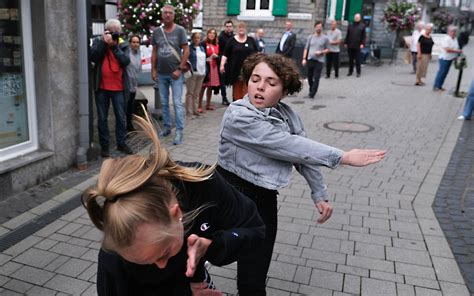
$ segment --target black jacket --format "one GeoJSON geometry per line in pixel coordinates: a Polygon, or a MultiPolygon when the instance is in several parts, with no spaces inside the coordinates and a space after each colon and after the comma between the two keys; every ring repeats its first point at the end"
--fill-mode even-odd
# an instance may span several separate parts
{"type": "Polygon", "coordinates": [[[227,44],[230,39],[232,39],[235,34],[232,32],[231,34],[227,34],[225,31],[221,31],[218,37],[219,51],[219,56],[222,56],[227,44]]]}
{"type": "Polygon", "coordinates": [[[99,254],[97,281],[98,296],[153,295],[182,296],[192,295],[189,286],[189,282],[199,282],[204,280],[204,264],[206,260],[217,266],[226,265],[237,260],[243,255],[249,252],[263,242],[265,227],[257,211],[255,203],[232,187],[219,173],[215,172],[211,179],[200,182],[191,182],[177,181],[173,182],[178,191],[178,197],[181,208],[184,212],[195,209],[205,204],[213,205],[199,214],[186,236],[193,234],[213,240],[205,256],[201,261],[194,277],[190,279],[185,276],[187,253],[186,237],[181,252],[169,260],[165,269],[160,269],[155,265],[139,265],[125,261],[119,255],[101,250],[99,254]],[[206,223],[206,227],[201,227],[206,223]]]}
{"type": "MultiPolygon", "coordinates": [[[[94,89],[96,92],[99,88],[102,76],[102,66],[107,50],[107,44],[103,41],[102,37],[96,37],[93,41],[90,52],[92,61],[95,64],[94,69],[94,89]]],[[[112,47],[112,51],[115,57],[118,61],[123,69],[122,77],[124,85],[124,90],[128,89],[128,79],[125,67],[126,68],[130,62],[129,53],[130,50],[128,42],[126,41],[112,47]]]]}
{"type": "Polygon", "coordinates": [[[347,45],[347,48],[356,49],[360,48],[360,45],[364,45],[365,43],[366,34],[365,29],[365,24],[361,22],[356,23],[354,22],[348,26],[348,28],[344,44],[347,45]]]}
{"type": "Polygon", "coordinates": [[[280,41],[278,44],[275,52],[283,55],[287,57],[292,57],[293,52],[296,42],[296,34],[291,31],[290,34],[285,41],[284,45],[283,46],[283,51],[280,50],[280,41]]]}

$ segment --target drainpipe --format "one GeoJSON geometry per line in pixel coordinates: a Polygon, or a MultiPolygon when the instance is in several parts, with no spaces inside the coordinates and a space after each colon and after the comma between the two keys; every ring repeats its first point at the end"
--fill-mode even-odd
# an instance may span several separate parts
{"type": "Polygon", "coordinates": [[[78,67],[78,92],[79,114],[79,146],[76,153],[76,164],[79,170],[87,170],[87,156],[90,146],[89,121],[89,80],[88,69],[89,65],[88,54],[88,48],[89,44],[88,33],[89,29],[87,19],[87,13],[90,1],[76,0],[77,22],[77,45],[78,67]]]}

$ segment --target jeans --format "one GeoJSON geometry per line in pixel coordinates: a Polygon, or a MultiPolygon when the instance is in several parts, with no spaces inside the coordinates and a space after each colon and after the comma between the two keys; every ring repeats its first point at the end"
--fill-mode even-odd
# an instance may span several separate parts
{"type": "Polygon", "coordinates": [[[417,70],[417,52],[411,52],[412,60],[413,72],[416,72],[417,70]]]}
{"type": "Polygon", "coordinates": [[[127,129],[129,129],[133,127],[132,120],[133,120],[133,116],[135,109],[135,102],[136,92],[129,92],[129,96],[127,104],[126,115],[126,123],[127,129]]]}
{"type": "Polygon", "coordinates": [[[158,74],[158,79],[159,89],[161,100],[162,110],[163,124],[165,129],[171,129],[171,123],[169,105],[169,89],[171,86],[175,114],[176,130],[181,132],[184,128],[184,108],[182,100],[182,96],[184,83],[184,77],[182,74],[176,81],[169,75],[158,74]]]}
{"type": "Polygon", "coordinates": [[[225,74],[220,73],[220,70],[219,72],[219,76],[220,86],[221,96],[223,101],[227,100],[226,83],[225,78],[225,74]]]}
{"type": "Polygon", "coordinates": [[[331,69],[331,68],[334,63],[335,75],[336,79],[339,75],[339,52],[329,52],[326,56],[326,77],[330,77],[331,69]]]}
{"type": "Polygon", "coordinates": [[[474,108],[474,79],[473,79],[470,85],[470,87],[467,95],[466,102],[465,102],[463,115],[465,119],[471,119],[472,112],[474,108]]]}
{"type": "Polygon", "coordinates": [[[114,111],[116,124],[116,130],[115,128],[117,146],[121,146],[125,145],[126,129],[126,125],[125,104],[124,95],[123,91],[110,91],[99,89],[96,93],[96,98],[95,98],[98,117],[98,123],[99,141],[102,149],[109,149],[109,143],[108,114],[110,103],[111,98],[114,111]]]}
{"type": "Polygon", "coordinates": [[[359,74],[361,73],[361,52],[360,48],[348,48],[349,62],[349,72],[347,73],[351,74],[353,73],[354,63],[355,60],[356,71],[358,75],[359,74]]]}
{"type": "Polygon", "coordinates": [[[434,84],[434,88],[436,88],[441,89],[445,80],[446,76],[447,77],[452,61],[453,60],[449,60],[439,59],[439,69],[436,76],[434,84]]]}
{"type": "Polygon", "coordinates": [[[308,65],[307,63],[308,69],[308,81],[310,89],[309,94],[310,97],[314,97],[318,91],[319,83],[320,78],[323,67],[323,63],[316,60],[308,60],[308,65]]]}

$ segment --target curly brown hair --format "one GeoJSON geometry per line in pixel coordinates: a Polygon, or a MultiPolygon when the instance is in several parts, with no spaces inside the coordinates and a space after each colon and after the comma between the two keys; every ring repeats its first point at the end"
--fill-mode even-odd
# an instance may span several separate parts
{"type": "Polygon", "coordinates": [[[273,54],[257,53],[248,57],[244,62],[242,69],[242,77],[246,84],[249,80],[255,67],[262,62],[267,64],[275,73],[281,81],[283,86],[283,92],[285,95],[288,94],[298,93],[302,88],[302,82],[300,81],[300,77],[298,69],[294,61],[279,54],[273,54]]]}

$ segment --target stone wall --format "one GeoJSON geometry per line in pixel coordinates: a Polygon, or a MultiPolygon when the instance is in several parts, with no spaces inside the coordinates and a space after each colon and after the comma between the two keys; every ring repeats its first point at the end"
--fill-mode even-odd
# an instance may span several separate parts
{"type": "Polygon", "coordinates": [[[1,194],[1,198],[5,198],[9,195],[35,185],[67,169],[74,163],[78,136],[78,115],[77,74],[76,13],[75,1],[65,0],[33,0],[31,4],[31,19],[33,40],[34,70],[36,97],[39,151],[17,159],[13,169],[0,175],[0,179],[9,184],[1,194]]]}

